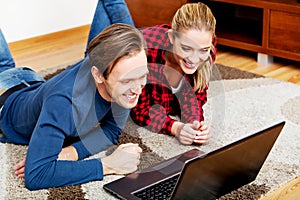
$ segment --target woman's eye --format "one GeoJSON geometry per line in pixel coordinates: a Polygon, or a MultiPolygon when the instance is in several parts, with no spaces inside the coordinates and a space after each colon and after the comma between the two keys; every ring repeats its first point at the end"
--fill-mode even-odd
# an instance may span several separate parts
{"type": "Polygon", "coordinates": [[[191,49],[192,48],[186,47],[181,47],[183,51],[190,51],[191,49]]]}
{"type": "Polygon", "coordinates": [[[200,52],[201,54],[205,54],[208,53],[209,49],[201,49],[200,52]]]}

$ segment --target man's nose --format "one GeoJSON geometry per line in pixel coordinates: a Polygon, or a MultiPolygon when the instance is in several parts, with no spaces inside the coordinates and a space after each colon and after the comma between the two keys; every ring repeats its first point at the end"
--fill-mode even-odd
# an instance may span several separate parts
{"type": "Polygon", "coordinates": [[[145,87],[141,85],[137,85],[137,86],[131,88],[131,92],[132,92],[139,95],[142,93],[142,89],[145,87]]]}
{"type": "Polygon", "coordinates": [[[138,95],[139,94],[143,91],[142,90],[145,86],[147,81],[146,77],[141,78],[137,79],[136,79],[131,82],[131,87],[133,90],[131,91],[135,91],[138,95]]]}

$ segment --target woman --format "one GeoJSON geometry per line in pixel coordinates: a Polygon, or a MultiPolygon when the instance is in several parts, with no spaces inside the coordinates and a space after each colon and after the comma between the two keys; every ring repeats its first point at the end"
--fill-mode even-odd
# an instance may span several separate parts
{"type": "Polygon", "coordinates": [[[149,72],[147,85],[140,96],[137,106],[132,109],[130,115],[134,122],[152,131],[176,136],[182,144],[193,144],[191,143],[203,144],[207,143],[209,138],[209,127],[204,124],[203,107],[207,100],[207,94],[208,84],[212,64],[215,59],[216,51],[215,29],[216,21],[210,9],[204,3],[188,3],[178,9],[173,18],[171,26],[166,24],[143,29],[142,31],[148,47],[148,64],[149,72]]]}

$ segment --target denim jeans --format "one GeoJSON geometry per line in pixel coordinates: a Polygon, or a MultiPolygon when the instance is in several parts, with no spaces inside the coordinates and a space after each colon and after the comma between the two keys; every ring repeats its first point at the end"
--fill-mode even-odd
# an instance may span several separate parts
{"type": "MultiPolygon", "coordinates": [[[[20,68],[15,68],[15,63],[13,58],[8,47],[8,45],[0,28],[0,82],[0,98],[3,93],[12,88],[23,83],[24,84],[28,86],[32,82],[36,82],[45,81],[44,79],[35,72],[26,67],[20,68]]],[[[1,104],[0,107],[2,106],[1,104]]]]}
{"type": "Polygon", "coordinates": [[[95,37],[104,29],[110,25],[116,23],[121,23],[128,24],[134,26],[134,23],[131,16],[126,3],[124,0],[99,0],[95,11],[89,34],[87,44],[95,37]]]}
{"type": "Polygon", "coordinates": [[[7,90],[17,85],[24,84],[27,86],[28,86],[33,82],[38,82],[42,81],[43,82],[45,81],[42,77],[32,70],[28,68],[24,67],[20,68],[11,68],[1,73],[0,74],[0,91],[4,89],[5,90],[7,90]]]}
{"type": "Polygon", "coordinates": [[[8,69],[13,68],[15,67],[15,63],[10,51],[8,45],[2,32],[0,28],[0,73],[8,69]]]}

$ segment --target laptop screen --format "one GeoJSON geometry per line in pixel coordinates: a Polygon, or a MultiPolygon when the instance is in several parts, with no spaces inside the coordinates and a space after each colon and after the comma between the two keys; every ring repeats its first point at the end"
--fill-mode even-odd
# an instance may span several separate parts
{"type": "Polygon", "coordinates": [[[203,199],[207,200],[211,199],[215,199],[240,187],[254,180],[262,166],[278,136],[282,128],[284,123],[280,123],[280,124],[242,139],[217,150],[191,160],[187,162],[181,175],[173,195],[173,199],[203,199]]]}

